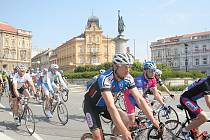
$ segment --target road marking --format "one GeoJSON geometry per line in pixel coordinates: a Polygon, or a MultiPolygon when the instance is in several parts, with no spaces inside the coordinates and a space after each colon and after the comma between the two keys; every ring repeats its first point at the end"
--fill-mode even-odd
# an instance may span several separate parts
{"type": "Polygon", "coordinates": [[[15,140],[10,137],[1,132],[0,133],[0,138],[4,140],[15,140]]]}
{"type": "MultiPolygon", "coordinates": [[[[33,135],[32,135],[35,139],[37,139],[37,140],[44,140],[37,133],[34,132],[33,135]]],[[[6,107],[0,103],[0,107],[5,109],[6,107]]],[[[13,113],[11,111],[8,111],[9,114],[12,116],[13,116],[13,113]]],[[[6,140],[13,140],[13,139],[6,139],[6,140]]],[[[0,133],[1,134],[1,133],[0,133]]],[[[1,135],[0,135],[1,136],[1,135]]]]}

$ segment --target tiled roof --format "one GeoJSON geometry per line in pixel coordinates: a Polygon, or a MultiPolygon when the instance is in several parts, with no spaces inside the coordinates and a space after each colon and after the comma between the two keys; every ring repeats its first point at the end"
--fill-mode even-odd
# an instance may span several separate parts
{"type": "Polygon", "coordinates": [[[17,32],[17,29],[13,27],[6,23],[0,22],[0,30],[6,31],[9,32],[15,32],[13,33],[17,32]]]}

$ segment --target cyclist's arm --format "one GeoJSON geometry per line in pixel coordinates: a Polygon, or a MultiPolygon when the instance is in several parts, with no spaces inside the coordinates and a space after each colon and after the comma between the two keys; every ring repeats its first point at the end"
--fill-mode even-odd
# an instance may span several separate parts
{"type": "Polygon", "coordinates": [[[171,96],[172,95],[168,89],[165,85],[166,84],[162,84],[161,87],[171,96]]]}
{"type": "Polygon", "coordinates": [[[210,110],[210,95],[204,95],[205,100],[208,107],[210,110]]]}
{"type": "Polygon", "coordinates": [[[158,92],[157,87],[153,87],[152,89],[151,87],[151,90],[153,94],[155,99],[162,105],[164,105],[164,103],[163,99],[159,93],[158,92]]]}
{"type": "Polygon", "coordinates": [[[120,134],[124,135],[128,135],[129,137],[130,133],[127,129],[123,122],[117,109],[114,103],[114,99],[111,92],[109,91],[104,91],[103,90],[102,95],[104,99],[108,110],[115,125],[116,125],[119,130],[120,134]]]}
{"type": "Polygon", "coordinates": [[[19,93],[17,89],[17,81],[14,81],[13,79],[13,91],[17,98],[18,96],[19,98],[19,93]]]}
{"type": "Polygon", "coordinates": [[[146,116],[150,119],[155,127],[159,128],[159,124],[155,118],[153,116],[151,108],[149,106],[146,101],[143,97],[143,95],[142,97],[143,93],[141,90],[137,91],[139,90],[135,87],[131,89],[130,88],[130,93],[132,94],[141,110],[143,111],[146,116]]]}

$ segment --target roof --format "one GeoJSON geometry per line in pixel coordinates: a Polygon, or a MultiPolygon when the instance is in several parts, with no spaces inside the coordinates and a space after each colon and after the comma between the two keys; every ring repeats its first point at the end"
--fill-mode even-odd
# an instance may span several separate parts
{"type": "Polygon", "coordinates": [[[16,33],[17,31],[17,29],[6,23],[0,22],[0,30],[3,30],[4,31],[16,33]]]}

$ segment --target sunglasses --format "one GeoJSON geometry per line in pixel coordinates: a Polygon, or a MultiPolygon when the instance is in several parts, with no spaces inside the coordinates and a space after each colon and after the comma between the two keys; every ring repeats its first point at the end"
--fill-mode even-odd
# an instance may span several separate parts
{"type": "Polygon", "coordinates": [[[153,69],[149,69],[146,71],[153,73],[151,72],[155,72],[155,70],[153,69]]]}

